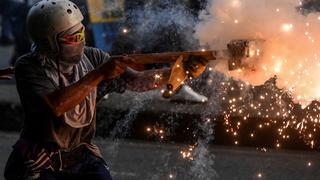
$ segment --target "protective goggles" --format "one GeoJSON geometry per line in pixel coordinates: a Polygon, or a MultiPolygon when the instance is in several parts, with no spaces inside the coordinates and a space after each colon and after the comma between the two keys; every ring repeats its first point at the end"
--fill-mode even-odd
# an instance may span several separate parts
{"type": "Polygon", "coordinates": [[[77,44],[83,41],[85,37],[85,29],[83,26],[81,29],[76,32],[72,34],[67,34],[62,36],[58,38],[59,42],[63,44],[68,44],[70,45],[77,44]]]}

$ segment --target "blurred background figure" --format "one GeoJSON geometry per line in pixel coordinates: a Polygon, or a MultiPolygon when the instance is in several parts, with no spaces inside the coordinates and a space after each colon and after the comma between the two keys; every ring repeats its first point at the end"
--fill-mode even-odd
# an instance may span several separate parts
{"type": "Polygon", "coordinates": [[[0,45],[8,45],[14,43],[14,52],[10,59],[10,65],[14,65],[18,57],[26,53],[30,50],[31,45],[27,35],[26,26],[26,16],[29,8],[27,0],[0,0],[0,14],[2,19],[0,45]]]}
{"type": "Polygon", "coordinates": [[[0,2],[0,7],[1,25],[0,43],[0,45],[9,45],[13,43],[13,39],[11,31],[11,28],[10,17],[7,10],[5,10],[6,5],[9,3],[9,0],[3,0],[1,1],[0,2]]]}

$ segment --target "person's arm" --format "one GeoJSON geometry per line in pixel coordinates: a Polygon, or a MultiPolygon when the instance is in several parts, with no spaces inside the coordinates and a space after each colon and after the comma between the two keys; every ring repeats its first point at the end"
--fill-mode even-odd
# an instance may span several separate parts
{"type": "Polygon", "coordinates": [[[9,68],[1,69],[0,70],[0,80],[11,79],[13,74],[14,74],[14,68],[12,67],[7,67],[9,68]]]}
{"type": "Polygon", "coordinates": [[[127,65],[131,63],[131,60],[126,58],[121,58],[117,59],[113,59],[107,62],[102,64],[97,68],[89,73],[79,81],[67,87],[62,88],[51,93],[50,93],[44,97],[44,100],[51,110],[56,116],[59,116],[66,112],[78,104],[85,99],[85,98],[90,92],[94,90],[101,81],[113,79],[123,73],[127,66],[127,65]]]}
{"type": "MultiPolygon", "coordinates": [[[[155,89],[161,87],[167,83],[170,77],[171,72],[171,68],[167,68],[151,70],[143,71],[139,72],[129,68],[127,68],[126,72],[122,75],[123,77],[127,82],[127,89],[140,92],[155,89]]],[[[185,70],[190,72],[190,75],[197,74],[201,74],[205,69],[208,63],[208,60],[198,56],[189,56],[184,62],[184,68],[185,70]]]]}

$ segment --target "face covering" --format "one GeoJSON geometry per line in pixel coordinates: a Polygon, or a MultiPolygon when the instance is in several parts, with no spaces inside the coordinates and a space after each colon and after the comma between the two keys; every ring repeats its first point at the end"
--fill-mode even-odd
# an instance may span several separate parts
{"type": "Polygon", "coordinates": [[[83,53],[85,44],[84,33],[84,28],[82,24],[80,23],[61,34],[58,38],[60,50],[59,56],[61,65],[70,66],[80,63],[83,53]]]}
{"type": "Polygon", "coordinates": [[[60,45],[60,63],[64,65],[70,65],[70,66],[78,64],[81,60],[83,55],[85,44],[85,43],[83,40],[81,43],[74,45],[70,45],[64,44],[60,45]]]}

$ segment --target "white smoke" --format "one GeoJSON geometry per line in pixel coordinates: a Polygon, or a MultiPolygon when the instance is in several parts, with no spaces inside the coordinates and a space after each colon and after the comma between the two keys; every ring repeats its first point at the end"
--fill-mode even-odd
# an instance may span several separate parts
{"type": "Polygon", "coordinates": [[[196,28],[196,36],[202,45],[208,45],[212,49],[225,49],[228,42],[233,39],[266,39],[263,51],[263,57],[256,62],[254,70],[250,69],[244,69],[240,71],[229,72],[225,69],[219,69],[226,74],[255,85],[264,83],[268,79],[276,75],[278,79],[277,82],[278,87],[287,89],[293,96],[295,101],[304,104],[306,104],[315,99],[320,99],[320,81],[317,80],[320,75],[320,63],[318,55],[320,44],[320,38],[318,32],[320,29],[320,15],[315,13],[306,15],[300,13],[299,8],[302,4],[300,1],[294,0],[216,0],[210,0],[206,9],[201,13],[200,18],[202,21],[196,28]]]}
{"type": "Polygon", "coordinates": [[[133,36],[134,42],[136,48],[141,49],[148,52],[161,51],[179,51],[187,49],[194,49],[197,43],[192,37],[193,29],[197,23],[197,19],[196,15],[192,14],[192,11],[186,6],[186,2],[182,1],[166,0],[147,0],[142,7],[129,10],[127,13],[130,18],[128,21],[132,29],[131,35],[133,36]]]}

